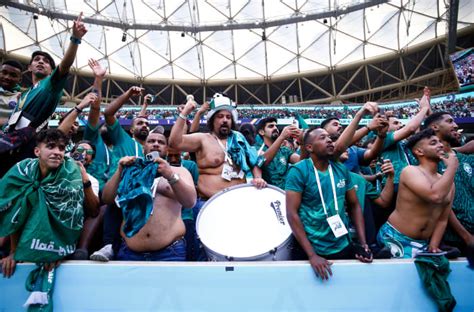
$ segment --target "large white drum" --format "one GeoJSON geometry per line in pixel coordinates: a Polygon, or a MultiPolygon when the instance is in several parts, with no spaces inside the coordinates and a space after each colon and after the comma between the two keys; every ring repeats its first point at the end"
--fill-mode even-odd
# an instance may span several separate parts
{"type": "Polygon", "coordinates": [[[211,197],[202,208],[197,218],[196,225],[197,233],[205,249],[210,261],[250,261],[259,260],[263,261],[276,260],[290,260],[291,249],[291,230],[286,217],[285,192],[274,186],[269,186],[263,189],[259,189],[249,184],[242,184],[225,189],[211,197]]]}

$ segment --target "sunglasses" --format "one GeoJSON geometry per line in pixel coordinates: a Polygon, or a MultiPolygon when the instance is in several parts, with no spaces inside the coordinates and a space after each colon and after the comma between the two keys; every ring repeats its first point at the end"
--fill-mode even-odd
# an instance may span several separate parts
{"type": "Polygon", "coordinates": [[[75,152],[82,153],[86,152],[87,155],[92,155],[94,154],[94,150],[92,149],[86,149],[83,147],[79,147],[75,150],[77,151],[75,152]]]}

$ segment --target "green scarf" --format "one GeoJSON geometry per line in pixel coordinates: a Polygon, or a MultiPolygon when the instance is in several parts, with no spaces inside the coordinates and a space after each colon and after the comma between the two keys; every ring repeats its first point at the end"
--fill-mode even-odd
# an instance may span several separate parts
{"type": "Polygon", "coordinates": [[[83,203],[84,195],[81,174],[79,168],[72,159],[66,158],[63,164],[56,170],[48,174],[44,179],[40,180],[39,159],[26,159],[14,165],[0,181],[0,237],[9,235],[16,232],[20,232],[20,238],[15,254],[15,260],[35,262],[50,262],[62,259],[68,255],[73,253],[83,225],[83,203]]]}

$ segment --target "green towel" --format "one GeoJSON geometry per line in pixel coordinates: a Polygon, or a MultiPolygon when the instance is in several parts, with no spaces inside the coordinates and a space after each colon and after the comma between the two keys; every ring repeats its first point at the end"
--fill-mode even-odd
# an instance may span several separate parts
{"type": "Polygon", "coordinates": [[[66,158],[61,166],[40,181],[39,159],[26,159],[14,165],[0,181],[0,237],[9,235],[16,232],[20,232],[20,238],[15,254],[15,260],[34,262],[51,262],[62,259],[69,254],[74,253],[75,245],[83,226],[83,203],[84,195],[81,174],[79,168],[72,159],[66,158]]]}
{"type": "Polygon", "coordinates": [[[451,292],[449,284],[447,281],[448,276],[451,271],[449,265],[449,260],[444,256],[418,256],[414,261],[420,278],[429,294],[435,301],[438,307],[439,311],[452,311],[456,305],[456,301],[451,292]]]}
{"type": "Polygon", "coordinates": [[[249,173],[253,167],[259,164],[259,159],[263,157],[257,155],[256,149],[252,146],[250,146],[245,138],[241,133],[236,131],[232,131],[231,135],[228,136],[227,141],[227,152],[235,165],[239,166],[244,173],[249,173]]]}
{"type": "Polygon", "coordinates": [[[124,220],[123,231],[127,237],[131,237],[138,233],[148,220],[153,210],[153,195],[151,192],[152,185],[157,174],[158,164],[151,161],[147,161],[142,158],[137,158],[134,163],[124,168],[121,177],[121,181],[117,190],[118,204],[122,211],[124,220]]]}

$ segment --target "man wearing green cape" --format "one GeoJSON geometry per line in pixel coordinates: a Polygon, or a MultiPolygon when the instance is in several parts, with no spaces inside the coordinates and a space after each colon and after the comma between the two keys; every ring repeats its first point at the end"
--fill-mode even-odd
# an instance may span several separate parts
{"type": "Polygon", "coordinates": [[[84,197],[83,184],[80,169],[71,158],[64,158],[64,154],[67,137],[60,131],[56,129],[49,129],[40,132],[37,136],[37,145],[34,151],[37,158],[33,159],[26,159],[14,165],[0,181],[0,236],[11,236],[11,254],[2,260],[2,270],[5,276],[9,277],[14,273],[15,261],[26,261],[40,263],[53,263],[73,253],[83,225],[83,203],[84,197]]]}
{"type": "Polygon", "coordinates": [[[52,298],[54,284],[55,268],[63,258],[75,251],[75,245],[82,230],[84,213],[83,208],[84,197],[83,180],[80,170],[75,161],[68,157],[64,158],[66,143],[68,139],[59,129],[49,129],[40,132],[37,136],[37,145],[34,150],[37,159],[26,159],[13,166],[0,181],[0,236],[10,235],[11,246],[10,255],[1,260],[2,270],[5,277],[10,277],[14,272],[16,261],[36,262],[37,266],[29,275],[26,282],[26,289],[31,292],[24,306],[28,307],[28,311],[52,311],[53,307],[52,298]]]}

